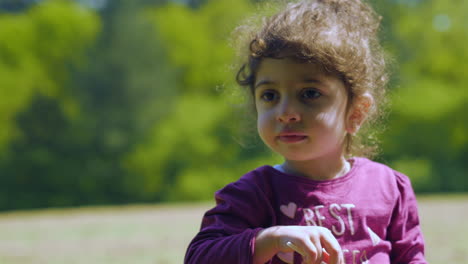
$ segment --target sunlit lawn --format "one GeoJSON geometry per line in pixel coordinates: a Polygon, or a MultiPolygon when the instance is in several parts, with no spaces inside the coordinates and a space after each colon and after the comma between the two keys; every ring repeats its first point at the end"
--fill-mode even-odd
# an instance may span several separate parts
{"type": "MultiPolygon", "coordinates": [[[[0,214],[0,264],[42,264],[74,264],[106,264],[133,263],[171,264],[182,263],[186,246],[197,230],[203,213],[211,204],[199,204],[151,206],[140,206],[46,210],[5,213],[0,214]]],[[[431,264],[459,263],[458,264],[468,263],[468,228],[466,222],[468,215],[468,196],[433,196],[419,198],[421,218],[427,244],[427,257],[431,264]]]]}

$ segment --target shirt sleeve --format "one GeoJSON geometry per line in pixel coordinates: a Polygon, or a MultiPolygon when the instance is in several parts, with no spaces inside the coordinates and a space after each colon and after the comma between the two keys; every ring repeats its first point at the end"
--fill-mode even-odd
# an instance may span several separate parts
{"type": "Polygon", "coordinates": [[[242,178],[238,181],[228,185],[215,194],[216,206],[205,213],[200,231],[191,242],[189,246],[186,254],[184,263],[189,264],[201,263],[206,264],[214,263],[235,264],[248,264],[252,263],[253,258],[255,238],[257,233],[264,227],[268,226],[271,219],[272,208],[264,189],[261,188],[254,182],[242,178]]]}
{"type": "Polygon", "coordinates": [[[396,172],[396,177],[398,189],[400,194],[393,212],[392,219],[388,231],[389,240],[391,241],[392,245],[391,256],[390,254],[392,264],[399,264],[403,263],[408,264],[427,264],[424,255],[424,242],[419,220],[416,197],[408,177],[400,173],[396,172]]]}

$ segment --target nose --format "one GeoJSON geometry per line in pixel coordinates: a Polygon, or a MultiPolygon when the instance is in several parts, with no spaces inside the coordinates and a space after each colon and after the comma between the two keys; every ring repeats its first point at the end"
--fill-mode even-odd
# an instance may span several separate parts
{"type": "Polygon", "coordinates": [[[278,106],[278,110],[277,119],[278,121],[283,123],[298,122],[301,120],[301,116],[298,107],[295,103],[290,100],[286,99],[285,97],[280,104],[278,106]]]}

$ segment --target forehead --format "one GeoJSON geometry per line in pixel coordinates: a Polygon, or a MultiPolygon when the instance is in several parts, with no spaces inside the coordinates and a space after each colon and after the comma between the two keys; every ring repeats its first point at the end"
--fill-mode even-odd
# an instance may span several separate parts
{"type": "Polygon", "coordinates": [[[292,58],[282,58],[278,59],[274,58],[264,58],[261,62],[257,71],[255,85],[265,81],[272,82],[301,82],[309,80],[314,80],[325,83],[343,83],[336,73],[335,74],[328,72],[319,64],[310,62],[302,62],[292,58]]]}

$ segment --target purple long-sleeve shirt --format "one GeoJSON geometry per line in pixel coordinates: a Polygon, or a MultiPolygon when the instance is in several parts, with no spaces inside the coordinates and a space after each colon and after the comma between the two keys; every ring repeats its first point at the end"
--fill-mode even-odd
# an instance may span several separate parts
{"type": "MultiPolygon", "coordinates": [[[[389,263],[403,263],[420,264],[427,263],[424,257],[424,243],[419,223],[416,199],[409,179],[404,175],[384,165],[362,158],[353,158],[353,168],[345,175],[339,178],[325,181],[316,181],[306,178],[284,173],[270,166],[263,166],[252,171],[217,192],[215,196],[217,205],[204,215],[200,231],[190,244],[185,257],[185,263],[196,263],[251,264],[253,259],[255,236],[259,230],[276,225],[306,225],[326,227],[332,232],[340,244],[347,264],[366,263],[384,264],[389,263]]],[[[300,263],[300,255],[279,253],[273,257],[269,263],[300,263]]]]}

